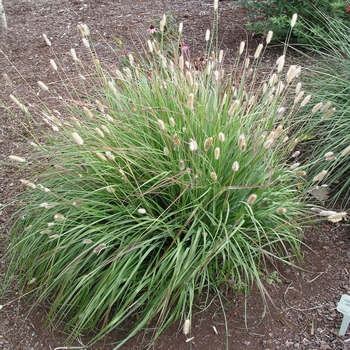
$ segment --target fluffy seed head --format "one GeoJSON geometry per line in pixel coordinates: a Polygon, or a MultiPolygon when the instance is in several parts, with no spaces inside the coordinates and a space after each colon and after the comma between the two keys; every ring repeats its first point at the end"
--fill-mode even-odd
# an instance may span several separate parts
{"type": "Polygon", "coordinates": [[[219,159],[220,155],[220,148],[218,147],[216,147],[214,151],[214,157],[217,161],[219,159]]]}
{"type": "Polygon", "coordinates": [[[306,175],[306,171],[300,170],[299,170],[295,172],[295,175],[301,177],[305,176],[306,175]]]}
{"type": "Polygon", "coordinates": [[[328,220],[331,221],[335,222],[340,221],[342,221],[340,220],[347,216],[347,212],[340,212],[338,213],[333,214],[329,216],[328,215],[328,220]]]}
{"type": "Polygon", "coordinates": [[[290,170],[293,170],[300,166],[300,163],[298,162],[296,163],[295,163],[290,166],[290,170]]]}
{"type": "Polygon", "coordinates": [[[302,107],[306,105],[310,100],[311,99],[311,95],[307,95],[301,103],[300,106],[302,107]]]}
{"type": "Polygon", "coordinates": [[[123,68],[124,73],[125,71],[126,77],[130,80],[132,80],[132,73],[129,67],[125,67],[127,68],[123,68]]]}
{"type": "Polygon", "coordinates": [[[220,142],[224,142],[225,140],[225,134],[221,132],[220,132],[218,136],[220,142]]]}
{"type": "Polygon", "coordinates": [[[263,84],[263,89],[262,90],[264,95],[267,91],[268,85],[266,82],[263,84]]]}
{"type": "Polygon", "coordinates": [[[192,110],[193,110],[194,106],[194,95],[195,94],[191,93],[188,95],[187,106],[188,108],[192,110]]]}
{"type": "Polygon", "coordinates": [[[181,141],[179,136],[175,133],[174,137],[173,138],[173,142],[174,148],[179,147],[181,145],[181,141]]]}
{"type": "Polygon", "coordinates": [[[193,87],[194,94],[197,94],[199,87],[199,83],[197,82],[194,83],[194,89],[193,87]]]}
{"type": "Polygon", "coordinates": [[[100,128],[96,127],[95,130],[100,137],[104,138],[105,137],[104,134],[100,128]]]}
{"type": "Polygon", "coordinates": [[[54,220],[57,221],[63,221],[65,218],[63,214],[57,213],[54,215],[54,220]]]}
{"type": "Polygon", "coordinates": [[[139,208],[138,211],[138,213],[144,215],[142,214],[146,214],[146,210],[143,208],[139,208]]]}
{"type": "Polygon", "coordinates": [[[266,140],[270,140],[274,138],[275,136],[275,131],[271,131],[267,137],[266,140]]]}
{"type": "Polygon", "coordinates": [[[83,242],[83,244],[90,244],[94,242],[90,239],[84,239],[83,242]]]}
{"type": "Polygon", "coordinates": [[[157,54],[161,53],[160,52],[160,48],[156,40],[153,40],[152,44],[153,46],[154,52],[157,54]]]}
{"type": "Polygon", "coordinates": [[[279,81],[278,85],[277,83],[276,94],[277,96],[281,94],[285,86],[282,81],[279,81]]]}
{"type": "Polygon", "coordinates": [[[322,112],[323,112],[329,108],[331,106],[332,102],[330,101],[329,101],[324,105],[322,106],[321,111],[322,112]]]}
{"type": "Polygon", "coordinates": [[[106,249],[106,244],[102,243],[103,244],[99,244],[96,248],[94,248],[93,252],[97,254],[99,254],[102,250],[106,249]]]}
{"type": "Polygon", "coordinates": [[[57,71],[58,68],[54,60],[52,59],[50,59],[50,64],[55,71],[57,71]]]}
{"type": "Polygon", "coordinates": [[[172,116],[170,119],[169,117],[169,124],[173,127],[175,127],[176,123],[175,124],[175,120],[172,116]]]}
{"type": "Polygon", "coordinates": [[[280,72],[281,72],[284,66],[285,60],[285,55],[281,55],[277,60],[276,63],[277,67],[277,71],[280,72]]]}
{"type": "Polygon", "coordinates": [[[91,35],[90,34],[90,31],[88,25],[87,25],[83,23],[79,24],[78,24],[77,28],[79,32],[82,37],[87,36],[91,35]]]}
{"type": "Polygon", "coordinates": [[[275,139],[279,138],[284,131],[283,127],[282,125],[278,125],[278,126],[275,131],[275,139]]]}
{"type": "Polygon", "coordinates": [[[301,82],[298,82],[295,88],[295,92],[297,96],[301,90],[302,85],[301,82]]]}
{"type": "Polygon", "coordinates": [[[184,59],[183,55],[180,55],[179,60],[179,67],[182,71],[184,68],[184,59]]]}
{"type": "Polygon", "coordinates": [[[286,79],[287,83],[290,83],[295,77],[296,66],[295,65],[291,65],[288,70],[287,74],[286,75],[286,79]]]}
{"type": "Polygon", "coordinates": [[[179,30],[179,34],[181,34],[183,30],[183,22],[180,22],[178,32],[179,30]]]}
{"type": "Polygon", "coordinates": [[[165,124],[163,120],[159,119],[158,119],[157,123],[158,121],[158,126],[161,131],[164,131],[165,129],[165,124]]]}
{"type": "Polygon", "coordinates": [[[10,155],[9,158],[9,159],[13,161],[22,163],[26,161],[25,158],[18,156],[14,155],[10,155]]]}
{"type": "Polygon", "coordinates": [[[39,232],[41,233],[40,234],[44,235],[48,235],[53,231],[51,230],[44,230],[39,232]]]}
{"type": "Polygon", "coordinates": [[[216,172],[211,172],[211,174],[210,175],[212,180],[215,181],[217,180],[217,176],[216,172]]]}
{"type": "Polygon", "coordinates": [[[240,44],[239,50],[239,54],[240,56],[243,52],[245,47],[245,43],[243,40],[240,44]]]}
{"type": "Polygon", "coordinates": [[[192,86],[193,86],[193,76],[190,70],[187,70],[186,73],[186,79],[189,85],[192,86]]]}
{"type": "Polygon", "coordinates": [[[179,168],[180,170],[184,170],[185,168],[185,162],[182,160],[180,160],[179,163],[179,168]]]}
{"type": "Polygon", "coordinates": [[[115,188],[108,186],[106,188],[106,192],[111,193],[111,194],[115,193],[115,188]]]}
{"type": "Polygon", "coordinates": [[[105,153],[108,160],[114,161],[115,160],[115,156],[109,151],[106,151],[105,153]]]}
{"type": "Polygon", "coordinates": [[[257,200],[257,195],[255,194],[251,194],[248,199],[247,202],[250,206],[251,205],[257,200]]]}
{"type": "Polygon", "coordinates": [[[78,60],[75,49],[73,48],[70,49],[71,55],[74,61],[78,61],[78,60]]]}
{"type": "Polygon", "coordinates": [[[191,139],[190,143],[189,144],[190,149],[193,153],[194,152],[198,150],[198,145],[196,141],[191,139]]]}
{"type": "Polygon", "coordinates": [[[163,18],[160,22],[159,27],[160,32],[164,32],[164,30],[166,22],[163,21],[163,18]]]}
{"type": "Polygon", "coordinates": [[[304,91],[300,91],[297,95],[294,101],[294,104],[297,104],[303,96],[305,92],[304,91]]]}
{"type": "Polygon", "coordinates": [[[282,215],[286,213],[287,211],[287,209],[283,207],[278,208],[276,209],[276,213],[279,215],[282,215]]]}
{"type": "Polygon", "coordinates": [[[187,335],[190,333],[190,320],[188,319],[186,319],[183,327],[183,332],[186,336],[187,335]]]}
{"type": "Polygon", "coordinates": [[[320,102],[314,106],[312,110],[312,113],[316,113],[318,111],[322,108],[323,104],[324,103],[320,102]]]}
{"type": "Polygon", "coordinates": [[[79,145],[83,145],[84,143],[83,139],[80,136],[77,132],[73,132],[72,135],[73,138],[75,142],[79,145]]]}
{"type": "Polygon", "coordinates": [[[324,170],[322,171],[316,175],[313,179],[313,182],[317,182],[322,180],[328,172],[327,170],[324,170]]]}
{"type": "Polygon", "coordinates": [[[85,114],[88,118],[93,118],[93,113],[88,108],[84,106],[83,109],[83,110],[85,114]]]}
{"type": "Polygon", "coordinates": [[[273,31],[269,31],[266,38],[266,42],[268,45],[271,41],[273,36],[273,31]]]}
{"type": "Polygon", "coordinates": [[[294,13],[291,20],[291,25],[290,23],[291,27],[292,28],[295,26],[297,19],[298,16],[297,13],[294,13]]]}
{"type": "Polygon", "coordinates": [[[104,125],[101,125],[101,128],[105,133],[110,134],[110,130],[104,125]]]}
{"type": "Polygon", "coordinates": [[[32,278],[28,283],[28,285],[33,284],[36,280],[36,278],[32,278]]]}
{"type": "Polygon", "coordinates": [[[233,172],[237,172],[239,169],[239,163],[236,161],[235,161],[232,166],[232,170],[233,172]]]}
{"type": "Polygon", "coordinates": [[[327,154],[326,152],[324,156],[327,158],[327,157],[331,157],[335,154],[332,152],[327,152],[327,154]]]}
{"type": "Polygon", "coordinates": [[[102,153],[98,152],[95,153],[98,158],[103,161],[107,161],[107,159],[102,153]]]}
{"type": "Polygon", "coordinates": [[[214,6],[213,4],[214,10],[216,10],[218,9],[218,0],[214,0],[214,6]]]}
{"type": "Polygon", "coordinates": [[[330,109],[325,113],[324,114],[321,118],[322,122],[323,121],[327,119],[333,115],[335,113],[336,109],[335,107],[334,107],[330,109]]]}
{"type": "Polygon", "coordinates": [[[278,81],[278,78],[276,73],[273,73],[269,79],[268,85],[271,87],[275,85],[278,81]]]}
{"type": "Polygon", "coordinates": [[[219,55],[218,62],[221,63],[222,63],[223,57],[223,55],[224,51],[222,50],[219,51],[219,55]]]}
{"type": "Polygon", "coordinates": [[[266,149],[270,149],[273,144],[274,140],[275,139],[270,139],[266,141],[263,146],[265,150],[266,149]]]}
{"type": "Polygon", "coordinates": [[[258,59],[260,55],[263,48],[263,44],[259,44],[256,50],[254,55],[254,59],[258,59]]]}
{"type": "Polygon", "coordinates": [[[34,189],[36,188],[36,185],[33,183],[27,180],[23,179],[20,180],[21,184],[25,185],[27,187],[34,189]]]}
{"type": "Polygon", "coordinates": [[[89,42],[87,38],[83,37],[82,40],[83,44],[86,48],[90,48],[90,46],[89,42]]]}
{"type": "Polygon", "coordinates": [[[209,41],[210,39],[210,30],[208,29],[206,30],[205,41],[209,41]]]}
{"type": "Polygon", "coordinates": [[[50,89],[46,86],[48,85],[45,85],[42,81],[38,81],[38,86],[39,86],[41,90],[46,91],[47,91],[50,89]]]}
{"type": "Polygon", "coordinates": [[[341,156],[343,157],[350,153],[350,145],[348,146],[342,151],[341,156]]]}
{"type": "Polygon", "coordinates": [[[19,106],[21,106],[21,104],[18,100],[14,95],[10,94],[10,98],[13,102],[19,106]]]}
{"type": "Polygon", "coordinates": [[[241,134],[238,139],[238,146],[242,151],[243,145],[246,145],[246,141],[245,136],[244,134],[241,134]]]}
{"type": "MultiPolygon", "coordinates": [[[[40,208],[51,209],[53,208],[58,204],[54,203],[49,203],[45,202],[43,204],[42,202],[39,206],[40,208]]],[[[54,223],[53,222],[49,222],[47,225],[50,227],[54,225],[54,223]]]]}
{"type": "Polygon", "coordinates": [[[151,41],[149,39],[147,42],[148,48],[150,53],[153,53],[153,46],[151,41]]]}
{"type": "Polygon", "coordinates": [[[213,137],[209,137],[211,138],[207,138],[204,143],[204,150],[207,151],[208,151],[211,146],[213,143],[213,137]]]}
{"type": "Polygon", "coordinates": [[[234,113],[238,106],[239,106],[240,102],[239,100],[235,100],[230,107],[228,111],[229,116],[233,116],[234,113]]]}
{"type": "Polygon", "coordinates": [[[52,46],[52,43],[51,42],[46,35],[47,34],[43,34],[43,37],[47,45],[50,47],[52,46]]]}

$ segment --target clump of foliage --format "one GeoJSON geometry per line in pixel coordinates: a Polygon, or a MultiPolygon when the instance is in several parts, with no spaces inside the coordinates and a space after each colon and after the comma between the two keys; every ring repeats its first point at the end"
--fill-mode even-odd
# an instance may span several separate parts
{"type": "MultiPolygon", "coordinates": [[[[306,108],[311,96],[301,91],[300,70],[296,65],[284,70],[285,56],[280,55],[268,76],[261,76],[258,68],[262,59],[263,44],[259,45],[253,57],[247,57],[244,41],[240,46],[234,67],[227,75],[224,69],[224,51],[212,52],[213,37],[206,33],[207,49],[203,58],[192,60],[188,50],[179,50],[182,28],[171,55],[165,56],[160,41],[149,39],[143,56],[128,55],[128,63],[122,70],[103,64],[94,50],[87,26],[79,25],[85,49],[91,52],[91,62],[82,62],[73,49],[72,56],[79,70],[80,83],[71,78],[67,81],[61,67],[52,60],[50,65],[62,76],[69,100],[57,94],[53,84],[39,82],[39,86],[55,102],[43,110],[44,120],[55,132],[31,140],[31,156],[10,155],[10,159],[18,165],[35,164],[32,176],[20,181],[27,189],[21,197],[11,230],[8,250],[11,260],[8,278],[17,273],[23,291],[34,296],[37,302],[50,300],[49,320],[54,324],[66,323],[72,339],[84,331],[98,329],[92,343],[133,316],[133,327],[125,338],[118,342],[116,349],[152,321],[156,322],[155,337],[172,322],[184,318],[188,327],[194,305],[199,298],[208,304],[210,292],[221,294],[224,286],[248,290],[253,281],[261,288],[261,271],[267,262],[279,261],[291,264],[290,257],[299,257],[301,234],[299,220],[304,208],[297,185],[304,181],[305,169],[290,157],[302,136],[296,117],[302,115],[307,119],[306,108]],[[59,102],[65,113],[55,113],[59,102]]],[[[12,95],[15,106],[30,118],[31,106],[25,106],[18,96],[12,95]]],[[[268,32],[266,43],[271,42],[272,32],[268,32]]]]}
{"type": "MultiPolygon", "coordinates": [[[[249,9],[250,20],[246,25],[249,30],[259,35],[263,35],[269,30],[273,30],[275,40],[283,40],[288,33],[290,25],[290,19],[293,14],[297,12],[301,19],[311,24],[314,30],[319,31],[326,27],[327,23],[322,16],[318,15],[320,11],[330,17],[330,19],[337,19],[343,21],[344,24],[349,24],[350,20],[349,5],[348,1],[340,0],[292,0],[288,1],[282,0],[269,0],[265,1],[243,0],[237,2],[249,9]]],[[[309,30],[299,22],[295,27],[292,34],[293,41],[306,41],[309,37],[309,30]]]]}
{"type": "MultiPolygon", "coordinates": [[[[340,19],[332,19],[323,14],[318,14],[323,17],[326,24],[324,30],[311,33],[308,46],[301,46],[302,50],[298,51],[313,64],[305,68],[305,86],[322,105],[318,111],[313,110],[308,123],[312,130],[306,140],[306,149],[310,166],[309,173],[310,177],[325,169],[329,172],[322,183],[329,186],[328,193],[323,199],[329,199],[334,203],[341,202],[345,209],[349,207],[350,193],[350,77],[350,40],[348,34],[349,27],[340,19]],[[323,111],[324,106],[328,106],[327,112],[323,111]]],[[[304,24],[307,30],[312,32],[312,25],[304,24]]]]}

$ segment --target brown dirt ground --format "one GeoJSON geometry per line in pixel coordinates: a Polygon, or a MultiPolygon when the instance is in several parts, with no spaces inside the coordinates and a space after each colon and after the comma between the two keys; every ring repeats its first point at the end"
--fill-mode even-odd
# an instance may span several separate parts
{"type": "MultiPolygon", "coordinates": [[[[232,295],[226,307],[226,323],[218,301],[214,297],[209,310],[195,313],[192,325],[192,341],[188,342],[181,332],[181,325],[176,324],[169,328],[157,341],[152,349],[199,349],[203,350],[244,349],[350,349],[350,332],[344,337],[338,337],[342,316],[335,310],[342,293],[350,294],[350,239],[349,224],[343,222],[335,224],[324,223],[305,230],[305,246],[302,250],[304,259],[303,270],[296,270],[283,266],[274,266],[270,272],[277,271],[278,280],[266,278],[268,305],[266,311],[260,294],[254,290],[246,300],[242,295],[232,295]],[[229,330],[226,338],[225,324],[229,330]]],[[[0,70],[11,77],[14,86],[1,85],[0,98],[16,112],[8,96],[14,92],[29,103],[35,103],[38,92],[37,80],[54,81],[58,78],[49,66],[49,60],[54,57],[54,53],[44,42],[42,34],[46,34],[52,42],[55,54],[68,75],[74,73],[74,66],[69,53],[71,48],[83,51],[75,25],[82,22],[89,25],[99,56],[110,62],[120,58],[121,53],[110,53],[116,45],[115,36],[125,43],[125,51],[137,49],[149,25],[153,20],[160,19],[163,13],[172,13],[178,22],[184,22],[185,43],[189,46],[192,55],[199,55],[203,48],[205,31],[210,28],[213,17],[212,0],[15,0],[3,0],[9,28],[0,32],[0,70]]],[[[28,314],[29,307],[15,286],[0,297],[0,349],[5,350],[21,350],[66,349],[62,332],[42,328],[47,308],[45,304],[28,314]]],[[[20,174],[15,168],[4,165],[9,154],[25,155],[28,142],[21,135],[28,136],[25,119],[20,122],[1,108],[0,117],[0,230],[4,232],[0,246],[0,277],[6,269],[4,238],[6,234],[5,226],[12,211],[4,207],[18,192],[20,174]]],[[[228,54],[236,52],[241,40],[249,40],[252,51],[260,39],[251,38],[243,29],[247,18],[246,10],[234,8],[225,0],[219,2],[220,24],[220,39],[228,54]]],[[[149,329],[128,342],[122,349],[146,349],[147,339],[151,333],[149,329]]],[[[90,349],[111,349],[121,336],[121,332],[116,331],[111,333],[105,341],[90,347],[90,349]]],[[[280,54],[277,49],[270,52],[266,61],[275,60],[280,54]]],[[[73,345],[84,350],[85,337],[73,345]]]]}

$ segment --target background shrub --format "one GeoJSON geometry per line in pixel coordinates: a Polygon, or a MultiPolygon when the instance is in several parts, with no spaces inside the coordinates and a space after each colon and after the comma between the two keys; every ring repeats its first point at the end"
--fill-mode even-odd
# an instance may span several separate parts
{"type": "MultiPolygon", "coordinates": [[[[250,0],[239,0],[238,3],[248,8],[251,21],[247,23],[247,28],[256,34],[263,35],[269,30],[273,30],[275,40],[284,40],[290,28],[290,19],[294,13],[298,13],[298,15],[303,21],[307,21],[312,26],[314,31],[319,31],[326,27],[327,23],[324,21],[324,17],[320,15],[320,11],[332,19],[336,18],[342,21],[346,24],[349,24],[350,13],[348,12],[349,6],[348,1],[338,0],[316,0],[312,1],[306,0],[290,0],[292,1],[278,0],[256,1],[250,0]]],[[[309,33],[309,28],[304,27],[300,22],[295,25],[292,35],[293,41],[305,41],[310,39],[309,33]]]]}

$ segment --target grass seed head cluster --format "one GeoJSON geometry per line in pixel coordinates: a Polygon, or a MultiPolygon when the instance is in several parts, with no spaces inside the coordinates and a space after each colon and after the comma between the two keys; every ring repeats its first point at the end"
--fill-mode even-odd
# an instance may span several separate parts
{"type": "MultiPolygon", "coordinates": [[[[220,295],[228,283],[235,289],[249,289],[253,281],[261,288],[260,271],[268,261],[289,261],[290,254],[299,256],[300,234],[298,220],[304,206],[300,203],[297,184],[302,180],[303,165],[290,165],[286,160],[298,145],[298,130],[294,128],[294,117],[303,113],[311,95],[295,100],[300,92],[300,68],[284,69],[285,55],[278,58],[268,77],[261,76],[259,70],[266,44],[260,44],[251,58],[242,42],[234,67],[226,72],[222,53],[214,49],[215,37],[206,38],[208,47],[199,67],[188,51],[178,50],[179,42],[174,41],[171,56],[162,51],[162,42],[149,38],[144,54],[128,56],[128,64],[124,69],[111,66],[103,66],[96,56],[87,25],[79,25],[79,31],[84,41],[82,50],[90,50],[92,63],[81,62],[72,48],[71,54],[81,77],[79,88],[65,84],[72,102],[67,103],[59,99],[43,81],[38,83],[41,89],[61,101],[67,112],[64,117],[56,117],[48,106],[45,110],[45,120],[53,128],[44,141],[35,140],[30,160],[12,154],[9,159],[22,167],[30,161],[38,164],[32,177],[20,180],[26,188],[11,234],[10,251],[13,257],[10,274],[19,271],[20,283],[25,291],[32,291],[38,301],[49,299],[51,303],[49,318],[57,324],[66,322],[72,338],[84,331],[99,328],[92,342],[134,317],[134,327],[126,338],[118,343],[118,348],[129,338],[152,321],[156,327],[155,337],[172,322],[182,318],[185,323],[183,333],[190,333],[190,320],[195,303],[201,298],[207,302],[213,289],[220,295]]],[[[27,108],[13,95],[11,100],[22,109],[27,108]]],[[[51,60],[51,68],[60,73],[61,67],[51,60]]],[[[267,44],[273,36],[269,32],[267,44]]],[[[50,48],[52,43],[44,36],[50,48]]],[[[217,14],[217,0],[214,5],[217,14]]]]}

